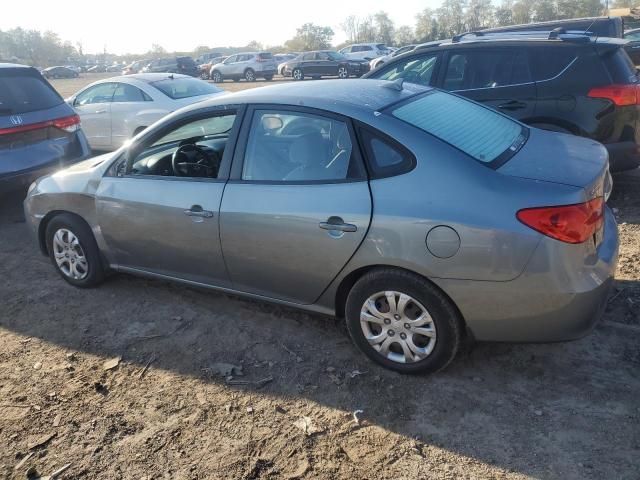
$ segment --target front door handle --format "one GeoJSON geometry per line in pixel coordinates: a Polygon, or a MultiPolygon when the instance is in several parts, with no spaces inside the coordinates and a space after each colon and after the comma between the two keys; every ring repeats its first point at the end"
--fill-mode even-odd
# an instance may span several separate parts
{"type": "Polygon", "coordinates": [[[357,226],[349,223],[344,223],[343,219],[336,216],[332,216],[325,222],[320,222],[319,226],[321,229],[338,231],[345,232],[357,232],[357,226]]]}
{"type": "Polygon", "coordinates": [[[513,100],[515,101],[510,101],[503,104],[498,105],[497,109],[498,108],[504,110],[517,110],[526,108],[527,104],[522,102],[520,102],[513,100]]]}
{"type": "Polygon", "coordinates": [[[196,217],[211,218],[215,215],[212,211],[204,210],[203,209],[200,205],[193,205],[190,209],[184,210],[184,214],[188,216],[196,217]]]}

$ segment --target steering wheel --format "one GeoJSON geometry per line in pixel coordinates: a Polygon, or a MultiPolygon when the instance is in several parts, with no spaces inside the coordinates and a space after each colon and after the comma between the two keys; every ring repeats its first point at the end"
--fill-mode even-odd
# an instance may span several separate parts
{"type": "Polygon", "coordinates": [[[178,147],[173,154],[171,159],[173,172],[176,176],[193,177],[213,177],[216,172],[209,155],[216,155],[216,152],[207,152],[202,148],[194,144],[185,144],[178,147]]]}

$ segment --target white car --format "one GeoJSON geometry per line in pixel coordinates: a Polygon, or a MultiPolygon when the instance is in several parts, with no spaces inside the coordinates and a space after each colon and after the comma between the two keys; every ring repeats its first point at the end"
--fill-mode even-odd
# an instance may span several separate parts
{"type": "Polygon", "coordinates": [[[392,52],[386,55],[375,58],[370,61],[370,69],[372,70],[379,67],[393,58],[397,56],[414,50],[417,45],[409,45],[396,49],[392,52]]]}
{"type": "Polygon", "coordinates": [[[349,59],[356,60],[370,60],[391,53],[388,47],[382,43],[364,43],[360,44],[353,44],[338,51],[349,59]]]}
{"type": "Polygon", "coordinates": [[[148,73],[115,77],[99,81],[91,84],[67,99],[67,103],[72,106],[81,118],[82,128],[92,149],[99,150],[115,150],[135,135],[166,115],[184,106],[224,93],[224,90],[204,81],[185,75],[161,73],[148,73]]]}

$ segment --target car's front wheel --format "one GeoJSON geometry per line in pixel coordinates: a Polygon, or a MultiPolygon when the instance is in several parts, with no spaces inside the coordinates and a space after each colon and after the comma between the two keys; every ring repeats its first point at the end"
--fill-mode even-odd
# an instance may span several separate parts
{"type": "Polygon", "coordinates": [[[302,80],[304,79],[304,75],[302,69],[298,68],[297,68],[293,70],[292,75],[293,79],[296,80],[302,80]]]}
{"type": "Polygon", "coordinates": [[[338,68],[338,77],[342,79],[346,79],[349,78],[349,74],[348,69],[346,66],[342,66],[338,68]]]}
{"type": "Polygon", "coordinates": [[[345,310],[347,327],[351,337],[360,350],[371,359],[385,367],[404,373],[431,373],[445,368],[454,358],[461,342],[462,322],[457,309],[443,293],[425,279],[415,274],[400,270],[385,268],[367,273],[355,283],[348,296],[345,310]]]}
{"type": "Polygon", "coordinates": [[[84,221],[72,214],[60,214],[51,219],[46,228],[45,237],[48,251],[52,262],[57,271],[66,281],[75,286],[84,288],[96,286],[104,280],[105,272],[102,264],[98,247],[90,228],[84,221]]]}
{"type": "Polygon", "coordinates": [[[211,79],[212,79],[214,83],[221,83],[223,80],[222,74],[220,72],[216,71],[214,71],[211,75],[211,79]]]}

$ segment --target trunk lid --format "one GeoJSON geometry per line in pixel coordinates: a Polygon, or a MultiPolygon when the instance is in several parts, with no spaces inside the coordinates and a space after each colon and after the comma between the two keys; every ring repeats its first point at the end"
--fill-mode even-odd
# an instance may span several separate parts
{"type": "Polygon", "coordinates": [[[585,190],[585,200],[600,196],[608,197],[611,187],[607,150],[598,142],[581,137],[531,128],[529,138],[519,152],[497,170],[501,174],[515,177],[579,187],[585,190]]]}

